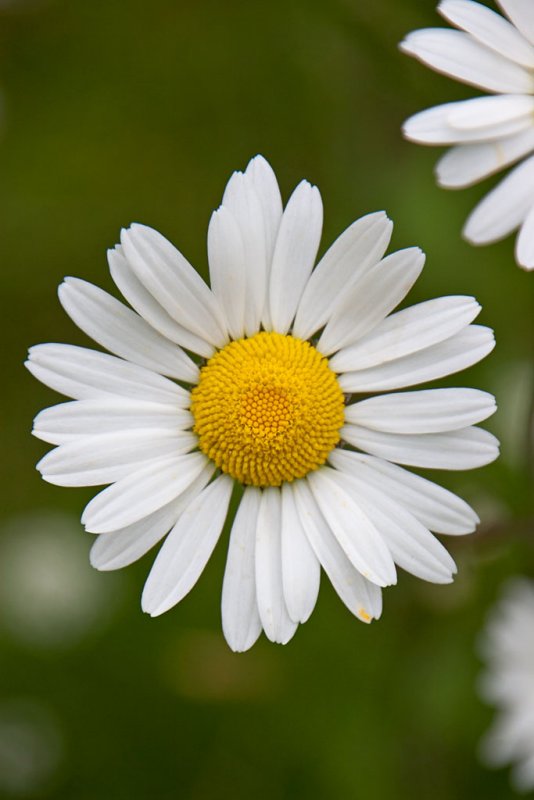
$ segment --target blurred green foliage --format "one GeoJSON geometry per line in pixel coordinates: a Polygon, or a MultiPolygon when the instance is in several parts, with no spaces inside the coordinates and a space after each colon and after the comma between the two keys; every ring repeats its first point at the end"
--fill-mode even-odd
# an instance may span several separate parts
{"type": "MultiPolygon", "coordinates": [[[[309,800],[510,797],[506,771],[488,773],[476,760],[476,746],[492,715],[476,697],[476,635],[505,575],[533,572],[532,475],[528,473],[528,418],[532,391],[534,280],[514,265],[511,242],[474,250],[459,238],[464,218],[488,185],[453,194],[436,188],[431,170],[438,153],[401,140],[401,120],[423,107],[477,93],[429,71],[398,52],[397,43],[411,28],[440,25],[432,0],[322,0],[218,1],[49,0],[0,6],[0,70],[3,88],[3,130],[0,145],[0,280],[3,292],[2,338],[4,342],[2,502],[5,541],[14,517],[20,538],[47,509],[77,516],[93,491],[60,489],[43,483],[33,467],[47,447],[29,436],[33,414],[59,400],[21,367],[27,346],[44,340],[90,344],[61,311],[54,292],[64,275],[80,276],[111,290],[104,251],[118,240],[120,227],[138,220],[160,229],[206,275],[206,228],[228,176],[260,151],[272,162],[285,196],[303,176],[320,186],[326,213],[323,248],[357,216],[383,207],[395,221],[394,248],[417,244],[427,252],[427,267],[408,302],[443,294],[475,294],[484,307],[480,321],[496,329],[498,349],[483,363],[447,383],[473,385],[497,393],[502,411],[487,425],[503,439],[503,459],[470,475],[444,474],[436,478],[471,502],[482,517],[481,533],[448,543],[460,569],[454,586],[428,586],[402,573],[398,587],[386,590],[384,618],[368,628],[352,618],[324,579],[316,612],[286,648],[262,640],[246,655],[231,654],[220,632],[219,601],[225,554],[225,537],[196,588],[177,608],[155,621],[141,614],[138,598],[153,555],[121,574],[91,574],[106,599],[99,623],[74,642],[31,642],[0,621],[0,762],[10,763],[3,714],[8,703],[32,701],[52,719],[61,752],[43,778],[18,785],[0,781],[0,796],[56,798],[60,800],[198,800],[298,798],[309,800]]],[[[81,545],[72,558],[72,571],[91,570],[86,557],[91,537],[72,521],[72,534],[81,545]]]]}

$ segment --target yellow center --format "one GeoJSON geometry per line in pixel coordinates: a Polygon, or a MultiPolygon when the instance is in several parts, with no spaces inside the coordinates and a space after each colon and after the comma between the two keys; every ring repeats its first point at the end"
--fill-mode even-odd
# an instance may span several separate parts
{"type": "Polygon", "coordinates": [[[273,486],[302,477],[322,465],[339,440],[339,431],[344,422],[344,399],[335,374],[330,368],[326,359],[309,343],[293,337],[274,333],[260,332],[252,337],[231,342],[213,356],[201,370],[199,382],[192,392],[191,409],[200,449],[223,471],[242,483],[263,487],[273,486]]]}

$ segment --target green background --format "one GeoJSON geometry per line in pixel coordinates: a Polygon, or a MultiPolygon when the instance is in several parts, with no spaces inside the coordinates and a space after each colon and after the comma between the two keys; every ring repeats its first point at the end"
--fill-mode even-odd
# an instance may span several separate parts
{"type": "Polygon", "coordinates": [[[463,220],[491,182],[457,193],[437,189],[431,171],[439,152],[402,141],[400,125],[407,116],[430,105],[476,95],[476,91],[433,73],[397,51],[397,42],[411,29],[440,24],[432,2],[409,0],[302,0],[173,2],[169,0],[52,0],[40,3],[2,3],[0,10],[0,67],[3,101],[0,147],[0,265],[3,352],[0,565],[0,797],[41,797],[61,800],[306,798],[311,800],[512,797],[507,771],[486,771],[475,752],[493,713],[478,699],[476,637],[506,575],[532,573],[534,562],[528,425],[533,384],[532,363],[534,278],[514,266],[512,241],[474,250],[459,238],[463,220]],[[232,655],[220,632],[220,594],[226,547],[226,533],[195,590],[176,608],[154,621],[141,613],[139,597],[153,554],[119,574],[93,572],[87,559],[91,538],[77,521],[93,490],[62,489],[43,483],[33,466],[48,447],[29,436],[34,414],[60,399],[22,368],[27,346],[46,340],[91,345],[60,309],[55,289],[65,275],[81,276],[112,291],[105,254],[131,221],[145,222],[163,232],[206,275],[206,233],[210,212],[218,205],[228,176],[260,151],[276,171],[285,198],[303,176],[319,186],[326,209],[322,251],[354,218],[384,208],[395,223],[392,249],[418,244],[427,252],[427,265],[408,303],[443,294],[474,294],[484,307],[479,321],[495,329],[499,347],[485,361],[448,383],[474,386],[496,393],[501,410],[486,426],[503,440],[500,462],[469,474],[438,474],[435,478],[467,499],[483,519],[478,534],[446,541],[460,569],[453,586],[432,586],[401,573],[398,587],[386,590],[384,617],[369,627],[354,620],[324,579],[315,613],[287,647],[272,645],[263,637],[248,654],[232,655]]]}

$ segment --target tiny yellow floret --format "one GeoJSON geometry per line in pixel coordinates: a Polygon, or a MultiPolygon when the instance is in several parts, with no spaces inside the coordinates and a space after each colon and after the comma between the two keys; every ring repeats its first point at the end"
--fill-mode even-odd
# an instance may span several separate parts
{"type": "Polygon", "coordinates": [[[191,409],[194,419],[194,432],[198,435],[200,448],[221,470],[242,483],[261,487],[274,486],[303,477],[323,464],[340,439],[339,431],[344,423],[344,398],[335,374],[330,368],[327,360],[309,343],[294,337],[271,332],[261,332],[250,338],[233,341],[216,353],[200,371],[199,383],[192,391],[191,409]]]}

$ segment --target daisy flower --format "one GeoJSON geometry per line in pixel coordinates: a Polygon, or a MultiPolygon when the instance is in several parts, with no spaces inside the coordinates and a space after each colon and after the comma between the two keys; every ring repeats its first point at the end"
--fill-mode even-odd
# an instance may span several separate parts
{"type": "Polygon", "coordinates": [[[481,677],[480,689],[484,698],[498,709],[494,724],[482,742],[481,755],[488,764],[498,767],[513,762],[512,781],[518,789],[524,791],[534,789],[534,581],[518,577],[509,581],[504,590],[501,599],[492,610],[481,640],[481,651],[487,667],[481,677]]]}
{"type": "Polygon", "coordinates": [[[396,564],[426,580],[447,584],[456,570],[451,557],[430,531],[455,535],[473,531],[478,517],[462,499],[398,465],[458,470],[479,467],[497,457],[496,439],[474,425],[494,412],[493,396],[473,389],[453,388],[392,393],[463,369],[483,358],[494,346],[492,331],[471,323],[481,309],[473,297],[440,297],[391,314],[420,274],[425,256],[415,246],[384,257],[393,226],[382,211],[358,219],[338,238],[314,268],[322,230],[323,208],[318,188],[301,181],[284,209],[274,172],[261,156],[229,180],[221,206],[211,215],[207,243],[211,289],[175,247],[154,229],[135,224],[122,232],[120,244],[108,253],[111,276],[132,309],[88,282],[68,277],[58,290],[61,303],[76,325],[114,355],[65,344],[42,344],[31,349],[27,367],[40,381],[75,400],[42,411],[35,420],[34,435],[57,446],[38,463],[46,481],[63,486],[111,484],[90,501],[81,518],[87,530],[98,535],[90,556],[97,569],[116,569],[135,561],[166,536],[147,579],[142,598],[143,609],[154,617],[168,610],[187,594],[199,577],[220,536],[235,486],[238,508],[232,523],[222,597],[222,622],[227,641],[234,650],[247,650],[264,630],[270,640],[286,643],[312,612],[318,594],[321,565],[344,603],[360,620],[369,621],[381,614],[381,587],[396,583],[396,564]]]}
{"type": "Polygon", "coordinates": [[[492,95],[437,106],[414,115],[405,122],[402,132],[409,140],[428,145],[455,145],[437,162],[436,175],[439,185],[453,189],[467,187],[517,162],[521,162],[479,203],[467,220],[463,234],[470,243],[480,245],[495,242],[519,229],[516,245],[516,261],[526,270],[534,269],[534,4],[531,0],[497,0],[509,21],[485,6],[470,0],[444,0],[437,8],[441,15],[460,30],[434,28],[414,31],[401,43],[400,48],[437,71],[484,90],[492,95]]]}

